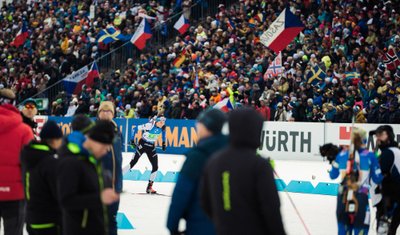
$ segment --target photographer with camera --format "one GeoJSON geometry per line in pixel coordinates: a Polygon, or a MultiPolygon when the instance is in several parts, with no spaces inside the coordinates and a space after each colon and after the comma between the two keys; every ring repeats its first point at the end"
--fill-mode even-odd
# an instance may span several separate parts
{"type": "Polygon", "coordinates": [[[379,161],[382,172],[383,178],[381,186],[377,191],[382,194],[382,200],[377,205],[377,213],[376,217],[378,221],[378,225],[377,229],[379,234],[395,235],[400,222],[400,150],[398,144],[395,140],[395,136],[392,127],[388,125],[383,125],[378,127],[375,131],[371,131],[369,135],[376,135],[377,147],[380,151],[379,161]]]}
{"type": "Polygon", "coordinates": [[[322,156],[327,157],[332,167],[329,173],[331,179],[335,179],[340,176],[342,181],[339,190],[337,201],[337,210],[336,212],[338,224],[338,235],[353,234],[368,234],[370,217],[368,198],[370,186],[369,179],[372,178],[373,182],[379,184],[382,179],[381,171],[377,160],[374,154],[366,149],[365,146],[367,140],[365,131],[358,128],[353,128],[351,138],[351,144],[349,149],[342,149],[332,144],[327,144],[320,147],[320,152],[322,156]]]}

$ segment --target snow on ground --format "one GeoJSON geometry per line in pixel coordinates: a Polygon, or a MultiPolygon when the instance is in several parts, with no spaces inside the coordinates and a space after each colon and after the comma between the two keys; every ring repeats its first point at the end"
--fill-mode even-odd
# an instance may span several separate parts
{"type": "MultiPolygon", "coordinates": [[[[166,221],[172,193],[175,183],[159,183],[157,182],[153,185],[158,192],[170,196],[148,195],[140,195],[140,193],[144,193],[147,183],[146,181],[132,181],[124,180],[124,191],[121,196],[120,212],[124,214],[135,229],[131,230],[119,230],[119,234],[124,235],[167,235],[169,234],[166,228],[166,221]]],[[[336,197],[311,194],[301,194],[280,192],[281,204],[281,211],[286,231],[290,235],[300,235],[307,234],[300,220],[288,198],[288,194],[291,197],[306,225],[309,229],[312,235],[333,235],[337,233],[335,213],[336,203],[336,197]]],[[[330,180],[327,171],[330,168],[328,163],[321,160],[321,162],[301,161],[276,161],[275,168],[280,178],[287,183],[292,180],[310,181],[314,186],[320,182],[338,182],[330,180]]],[[[177,155],[159,155],[159,170],[164,173],[168,171],[179,171],[184,161],[184,157],[177,155]]],[[[146,170],[151,170],[151,166],[145,154],[139,161],[135,168],[142,172],[146,170]]],[[[128,169],[128,165],[132,155],[125,152],[123,165],[126,172],[128,169]]],[[[376,226],[375,218],[371,218],[372,225],[376,226]]],[[[370,229],[370,234],[375,234],[374,229],[370,229]]],[[[180,227],[184,228],[184,222],[182,222],[180,227]]],[[[4,233],[0,227],[0,234],[4,233]]]]}

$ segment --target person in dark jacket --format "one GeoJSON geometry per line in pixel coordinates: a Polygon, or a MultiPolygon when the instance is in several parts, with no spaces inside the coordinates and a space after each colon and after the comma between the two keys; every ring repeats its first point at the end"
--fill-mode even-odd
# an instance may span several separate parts
{"type": "Polygon", "coordinates": [[[377,142],[377,146],[381,151],[379,158],[380,165],[383,176],[383,180],[379,191],[382,193],[382,200],[376,205],[377,209],[376,215],[377,221],[377,229],[379,230],[383,229],[382,234],[395,235],[400,223],[400,207],[398,206],[400,203],[400,152],[399,145],[395,140],[395,134],[392,127],[389,125],[383,125],[378,127],[375,131],[371,131],[369,135],[376,135],[377,142]]]}
{"type": "Polygon", "coordinates": [[[57,188],[62,211],[63,226],[63,235],[79,235],[83,234],[104,235],[108,235],[108,219],[107,206],[119,200],[119,196],[111,187],[111,180],[103,170],[102,164],[99,160],[108,152],[113,142],[115,131],[113,124],[107,121],[97,121],[94,127],[89,130],[87,137],[79,132],[75,132],[73,138],[68,137],[67,142],[61,148],[60,152],[59,175],[57,188]]]}
{"type": "Polygon", "coordinates": [[[36,102],[32,99],[28,99],[23,103],[23,107],[21,111],[21,115],[24,123],[31,127],[32,131],[36,138],[37,133],[36,132],[37,124],[34,120],[34,118],[37,114],[38,113],[37,106],[36,102]]]}
{"type": "Polygon", "coordinates": [[[172,234],[179,234],[178,230],[179,222],[182,218],[186,220],[186,229],[185,234],[190,235],[201,235],[205,234],[210,235],[216,234],[214,225],[204,212],[200,206],[199,189],[199,184],[203,169],[211,155],[226,146],[227,142],[227,137],[221,134],[221,131],[226,119],[225,114],[219,110],[215,109],[210,109],[200,114],[196,126],[199,140],[198,145],[190,150],[186,155],[186,160],[180,172],[178,180],[176,184],[172,198],[167,221],[167,227],[172,234]]]}
{"type": "Polygon", "coordinates": [[[25,146],[21,153],[21,165],[22,165],[26,199],[27,203],[26,216],[27,230],[30,235],[47,235],[45,234],[54,235],[61,234],[61,213],[58,202],[56,185],[57,181],[57,171],[58,157],[55,151],[62,145],[62,132],[58,125],[53,121],[47,121],[43,127],[40,134],[41,142],[33,140],[29,145],[25,146]]]}
{"type": "Polygon", "coordinates": [[[400,109],[397,107],[399,106],[397,101],[392,101],[389,106],[389,110],[390,114],[389,119],[389,123],[394,124],[400,124],[400,109]]]}
{"type": "Polygon", "coordinates": [[[379,107],[377,107],[377,102],[375,100],[371,100],[369,104],[370,107],[369,108],[367,118],[367,122],[370,123],[378,123],[379,119],[379,107]]]}
{"type": "MultiPolygon", "coordinates": [[[[122,173],[122,151],[123,145],[122,143],[123,137],[121,133],[118,128],[117,124],[113,120],[115,110],[111,101],[105,101],[100,104],[98,112],[98,119],[111,122],[113,124],[115,132],[115,137],[111,149],[107,153],[102,159],[104,169],[108,170],[112,176],[112,187],[118,194],[122,192],[122,182],[123,178],[122,173]]],[[[109,235],[117,235],[117,223],[116,219],[119,206],[119,201],[117,201],[108,207],[109,223],[109,235]]]]}
{"type": "Polygon", "coordinates": [[[211,218],[215,225],[218,234],[226,234],[233,235],[250,234],[254,235],[263,234],[272,234],[276,235],[285,234],[280,212],[280,202],[273,176],[273,171],[269,162],[265,159],[257,155],[256,150],[260,145],[261,133],[263,125],[262,117],[254,110],[245,108],[235,110],[230,113],[229,122],[229,146],[216,154],[210,159],[206,165],[202,179],[201,194],[201,203],[204,210],[211,218]]]}
{"type": "Polygon", "coordinates": [[[389,123],[389,118],[390,114],[388,108],[385,104],[381,104],[383,105],[380,105],[378,118],[378,122],[381,123],[389,123]]]}

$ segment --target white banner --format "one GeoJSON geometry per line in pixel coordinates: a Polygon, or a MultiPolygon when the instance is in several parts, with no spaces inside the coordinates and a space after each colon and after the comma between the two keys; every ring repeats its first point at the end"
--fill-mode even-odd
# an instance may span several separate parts
{"type": "Polygon", "coordinates": [[[319,150],[319,146],[324,144],[324,123],[306,123],[284,122],[265,122],[262,133],[260,152],[263,156],[267,156],[279,160],[320,160],[319,150]]]}
{"type": "Polygon", "coordinates": [[[88,67],[86,66],[85,66],[80,69],[74,72],[63,79],[65,81],[71,82],[75,82],[77,83],[86,78],[89,71],[88,67]]]}
{"type": "MultiPolygon", "coordinates": [[[[334,123],[326,123],[325,126],[325,143],[332,143],[338,145],[350,145],[350,140],[351,130],[352,124],[334,123]]],[[[367,132],[367,135],[369,135],[369,132],[376,129],[383,124],[354,124],[355,127],[361,128],[367,132]]],[[[400,141],[400,124],[391,124],[395,134],[395,140],[400,141]]],[[[367,148],[372,151],[375,146],[376,141],[374,137],[368,136],[367,148]]]]}

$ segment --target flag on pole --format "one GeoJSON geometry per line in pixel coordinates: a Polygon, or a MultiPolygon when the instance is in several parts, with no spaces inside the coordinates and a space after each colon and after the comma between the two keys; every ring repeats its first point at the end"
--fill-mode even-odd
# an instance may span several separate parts
{"type": "Polygon", "coordinates": [[[282,58],[282,56],[280,52],[277,57],[274,60],[269,66],[267,70],[264,75],[264,79],[266,79],[276,77],[283,73],[282,58]]]}
{"type": "Polygon", "coordinates": [[[306,76],[307,80],[307,83],[313,85],[315,85],[324,80],[326,76],[326,73],[317,65],[313,67],[311,67],[311,68],[307,74],[306,76]]]}
{"type": "Polygon", "coordinates": [[[392,71],[398,69],[396,68],[400,65],[400,61],[394,49],[392,48],[391,48],[382,56],[383,62],[386,66],[386,68],[392,71]]]}
{"type": "Polygon", "coordinates": [[[138,49],[142,50],[146,45],[146,41],[152,37],[152,34],[150,25],[144,17],[141,22],[134,35],[132,36],[131,41],[138,49]]]}
{"type": "Polygon", "coordinates": [[[228,112],[234,109],[234,107],[229,98],[226,98],[224,99],[213,106],[214,109],[218,109],[224,112],[228,112]]]}
{"type": "Polygon", "coordinates": [[[190,25],[188,20],[185,18],[183,14],[182,14],[178,21],[175,23],[174,28],[178,31],[179,31],[180,34],[184,34],[186,32],[190,25]]]}
{"type": "Polygon", "coordinates": [[[264,45],[272,50],[276,53],[278,53],[284,49],[303,29],[305,27],[299,19],[287,7],[270,26],[268,30],[262,34],[260,38],[260,42],[264,45]]]}
{"type": "Polygon", "coordinates": [[[23,22],[22,28],[20,30],[17,34],[15,38],[10,44],[12,46],[18,47],[24,44],[29,35],[26,22],[23,22]]]}
{"type": "Polygon", "coordinates": [[[102,29],[98,35],[97,38],[97,42],[101,43],[108,44],[112,42],[120,40],[123,41],[129,41],[129,40],[131,37],[131,35],[124,35],[118,30],[113,26],[109,26],[105,29],[102,29]]]}
{"type": "Polygon", "coordinates": [[[158,19],[156,17],[152,17],[148,15],[141,12],[138,14],[138,16],[146,19],[154,20],[158,19]]]}
{"type": "Polygon", "coordinates": [[[85,79],[87,78],[88,74],[88,68],[89,67],[85,66],[84,67],[74,72],[70,75],[66,77],[63,79],[63,83],[65,90],[69,95],[73,94],[77,94],[82,90],[82,86],[85,85],[85,79]]]}
{"type": "Polygon", "coordinates": [[[98,67],[96,62],[94,61],[89,72],[88,72],[85,84],[88,86],[92,86],[94,84],[94,80],[100,76],[98,67]]]}
{"type": "Polygon", "coordinates": [[[186,58],[186,49],[183,49],[179,56],[173,61],[173,63],[174,67],[179,68],[182,64],[183,63],[185,62],[186,58]]]}

